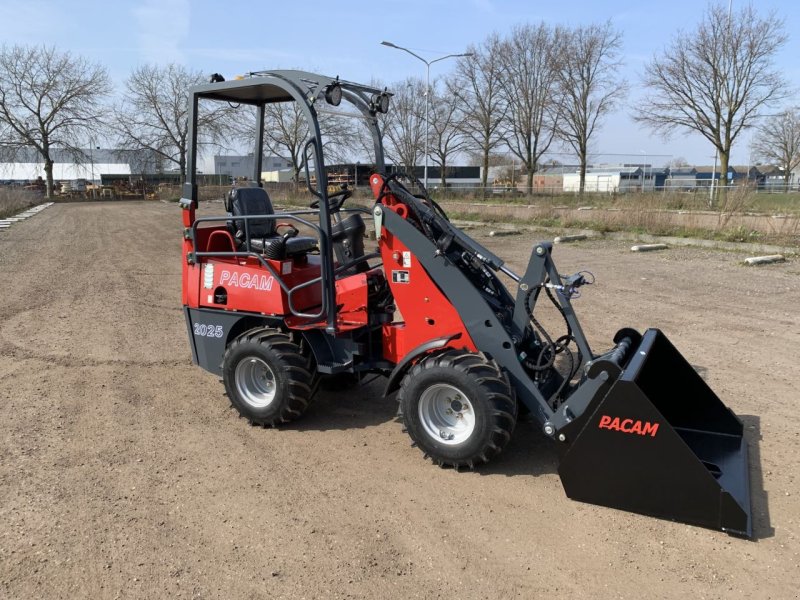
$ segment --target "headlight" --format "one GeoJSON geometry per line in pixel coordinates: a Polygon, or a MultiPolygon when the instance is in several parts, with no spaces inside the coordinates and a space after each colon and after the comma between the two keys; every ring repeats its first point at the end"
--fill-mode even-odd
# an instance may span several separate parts
{"type": "Polygon", "coordinates": [[[374,94],[371,98],[372,109],[382,113],[388,113],[389,107],[389,99],[390,97],[388,93],[385,92],[380,94],[374,94]]]}
{"type": "Polygon", "coordinates": [[[328,103],[334,106],[338,106],[340,104],[342,97],[342,91],[341,86],[337,83],[333,83],[326,88],[325,94],[325,98],[328,103]]]}

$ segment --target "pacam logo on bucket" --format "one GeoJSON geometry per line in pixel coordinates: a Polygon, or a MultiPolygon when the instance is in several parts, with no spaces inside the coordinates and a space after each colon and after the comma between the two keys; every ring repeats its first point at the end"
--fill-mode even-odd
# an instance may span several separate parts
{"type": "Polygon", "coordinates": [[[653,423],[627,418],[614,417],[603,415],[600,419],[598,427],[601,429],[607,429],[630,434],[647,435],[655,437],[659,427],[659,423],[653,423]]]}

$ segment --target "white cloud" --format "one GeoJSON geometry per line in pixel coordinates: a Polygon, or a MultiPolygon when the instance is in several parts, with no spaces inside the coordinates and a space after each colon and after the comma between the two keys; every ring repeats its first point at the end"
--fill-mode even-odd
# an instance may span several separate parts
{"type": "Polygon", "coordinates": [[[181,45],[188,39],[190,26],[190,0],[144,0],[141,5],[133,9],[132,13],[138,29],[139,52],[144,62],[161,63],[171,62],[186,63],[186,58],[181,45]]]}

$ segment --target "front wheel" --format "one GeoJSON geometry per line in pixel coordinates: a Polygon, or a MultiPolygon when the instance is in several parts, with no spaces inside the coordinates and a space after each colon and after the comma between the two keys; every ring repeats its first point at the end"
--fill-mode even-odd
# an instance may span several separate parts
{"type": "Polygon", "coordinates": [[[236,410],[253,424],[268,426],[274,426],[300,417],[307,408],[311,394],[311,377],[306,359],[302,356],[300,348],[284,334],[275,329],[265,328],[247,332],[233,341],[226,350],[223,361],[223,380],[228,397],[236,410]]]}
{"type": "Polygon", "coordinates": [[[516,423],[517,409],[515,400],[506,378],[495,363],[477,354],[465,351],[448,350],[442,353],[424,358],[411,368],[402,381],[398,397],[400,414],[409,435],[419,448],[441,466],[469,467],[488,462],[506,446],[516,423]]]}

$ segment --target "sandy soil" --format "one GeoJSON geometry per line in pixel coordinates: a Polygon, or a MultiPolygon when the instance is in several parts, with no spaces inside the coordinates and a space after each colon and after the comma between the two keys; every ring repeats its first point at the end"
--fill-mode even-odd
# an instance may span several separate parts
{"type": "MultiPolygon", "coordinates": [[[[395,400],[383,398],[379,381],[357,393],[329,393],[317,399],[303,420],[279,430],[254,429],[236,416],[216,378],[192,365],[180,303],[180,215],[177,206],[158,203],[58,204],[0,234],[0,268],[5,296],[0,313],[0,598],[537,598],[791,598],[800,586],[800,418],[798,412],[800,325],[800,267],[797,261],[757,269],[740,267],[737,254],[691,249],[632,255],[624,243],[588,242],[556,249],[562,273],[588,267],[598,279],[575,304],[591,342],[605,348],[618,326],[660,326],[746,424],[751,453],[756,541],[745,541],[717,532],[574,502],[565,497],[556,473],[555,451],[531,423],[520,423],[510,446],[496,462],[472,474],[441,470],[423,459],[394,420],[395,400]]],[[[480,238],[522,271],[533,240],[480,238]]]]}

